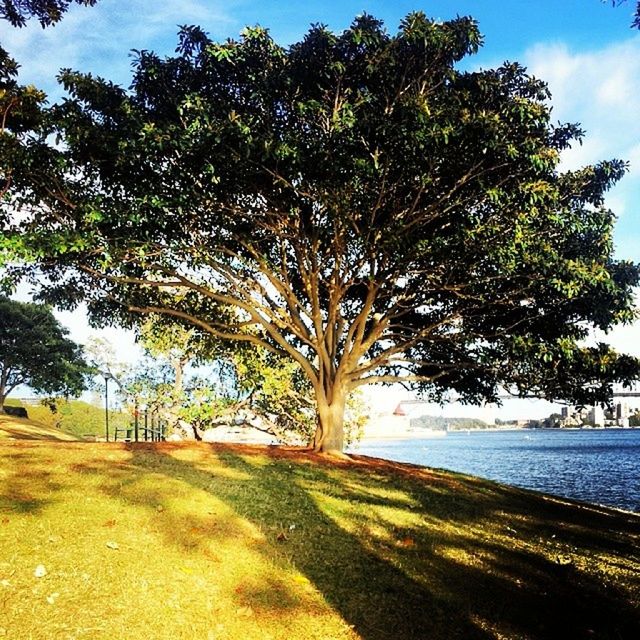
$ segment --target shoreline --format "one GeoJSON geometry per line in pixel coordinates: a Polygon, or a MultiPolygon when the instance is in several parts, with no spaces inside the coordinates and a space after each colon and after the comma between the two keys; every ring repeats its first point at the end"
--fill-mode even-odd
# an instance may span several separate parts
{"type": "Polygon", "coordinates": [[[445,437],[450,433],[490,432],[517,431],[521,431],[528,430],[528,427],[519,427],[515,426],[503,427],[492,427],[483,428],[471,428],[444,430],[421,429],[412,431],[404,430],[399,430],[394,432],[391,430],[368,434],[365,432],[358,442],[364,442],[381,441],[422,439],[435,439],[445,437]]]}
{"type": "Polygon", "coordinates": [[[439,439],[453,433],[509,432],[516,431],[540,432],[555,431],[559,432],[570,431],[630,431],[639,430],[640,428],[635,426],[631,427],[610,426],[604,427],[579,426],[573,427],[534,427],[509,425],[511,426],[493,426],[485,428],[469,428],[445,430],[435,430],[425,429],[412,431],[404,430],[399,430],[395,432],[382,430],[378,433],[363,434],[357,444],[395,441],[439,439]]]}

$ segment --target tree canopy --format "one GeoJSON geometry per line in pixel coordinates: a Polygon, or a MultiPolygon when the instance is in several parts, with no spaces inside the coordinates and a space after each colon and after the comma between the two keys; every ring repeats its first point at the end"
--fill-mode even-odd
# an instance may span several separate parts
{"type": "Polygon", "coordinates": [[[147,51],[138,51],[130,91],[90,75],[65,69],[59,77],[70,98],[43,111],[41,126],[19,139],[21,151],[2,172],[8,194],[2,212],[1,256],[11,277],[31,276],[47,301],[72,307],[84,299],[95,321],[134,323],[136,314],[163,314],[193,325],[217,338],[253,344],[296,362],[314,389],[318,413],[317,450],[341,450],[344,406],[348,392],[364,384],[402,382],[437,400],[452,391],[464,402],[495,401],[504,387],[516,394],[582,402],[607,401],[613,381],[628,381],[638,374],[638,362],[603,345],[582,346],[592,327],[605,330],[634,317],[632,288],[639,280],[638,265],[613,259],[613,214],[604,204],[604,193],[625,173],[626,163],[615,159],[564,174],[558,170],[560,153],[583,135],[577,124],[552,124],[547,86],[516,63],[474,72],[460,70],[459,62],[482,44],[476,21],[465,16],[441,24],[417,13],[408,15],[393,36],[373,16],[360,16],[340,35],[314,25],[303,40],[283,49],[260,27],[245,29],[240,39],[215,44],[199,27],[183,27],[176,56],[163,58],[147,51]]]}
{"type": "Polygon", "coordinates": [[[0,414],[7,395],[19,385],[28,385],[35,391],[49,394],[78,395],[85,389],[85,377],[90,370],[84,361],[81,347],[66,337],[68,332],[61,326],[47,306],[30,303],[22,303],[0,296],[0,414]]]}

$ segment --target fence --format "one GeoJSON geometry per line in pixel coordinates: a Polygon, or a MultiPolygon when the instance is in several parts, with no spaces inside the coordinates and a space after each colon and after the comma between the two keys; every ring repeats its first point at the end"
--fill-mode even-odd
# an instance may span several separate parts
{"type": "Polygon", "coordinates": [[[167,433],[167,422],[160,417],[157,411],[141,411],[134,409],[134,422],[124,427],[116,427],[114,437],[115,442],[120,436],[123,441],[127,442],[152,441],[165,441],[167,433]]]}

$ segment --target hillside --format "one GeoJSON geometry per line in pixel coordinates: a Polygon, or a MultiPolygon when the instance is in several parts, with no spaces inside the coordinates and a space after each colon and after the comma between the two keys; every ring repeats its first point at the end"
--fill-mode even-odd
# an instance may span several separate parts
{"type": "Polygon", "coordinates": [[[40,423],[36,421],[4,415],[0,415],[0,441],[5,440],[43,440],[66,441],[74,441],[79,440],[75,436],[55,428],[40,423]]]}
{"type": "Polygon", "coordinates": [[[458,639],[635,638],[640,627],[640,516],[513,489],[471,477],[356,456],[353,461],[337,462],[303,452],[272,447],[192,444],[128,445],[123,444],[6,442],[0,444],[0,636],[15,639],[89,638],[93,639],[314,640],[458,639]]]}
{"type": "Polygon", "coordinates": [[[492,424],[488,424],[482,420],[475,418],[453,417],[448,417],[427,415],[423,415],[415,418],[411,418],[410,425],[412,429],[449,430],[483,429],[496,426],[492,424]]]}
{"type": "MultiPolygon", "coordinates": [[[[55,406],[55,411],[40,402],[30,402],[26,403],[11,399],[6,403],[15,406],[23,406],[28,412],[29,418],[45,426],[71,434],[78,439],[104,437],[105,433],[105,417],[104,408],[78,399],[69,399],[57,398],[55,406]]],[[[109,420],[112,435],[116,427],[123,427],[132,421],[132,416],[125,412],[110,409],[109,420]]]]}

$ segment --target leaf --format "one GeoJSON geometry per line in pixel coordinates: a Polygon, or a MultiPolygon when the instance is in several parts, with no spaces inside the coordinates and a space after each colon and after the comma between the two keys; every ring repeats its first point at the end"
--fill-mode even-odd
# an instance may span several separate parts
{"type": "Polygon", "coordinates": [[[34,572],[34,576],[37,578],[41,578],[47,575],[47,570],[44,565],[40,564],[35,568],[34,572]]]}

